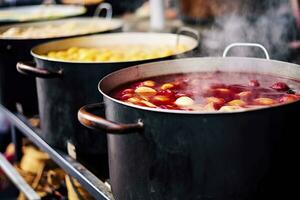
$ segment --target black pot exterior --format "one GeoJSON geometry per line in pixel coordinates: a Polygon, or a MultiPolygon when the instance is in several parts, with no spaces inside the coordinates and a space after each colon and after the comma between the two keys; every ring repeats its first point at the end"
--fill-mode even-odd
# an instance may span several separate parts
{"type": "Polygon", "coordinates": [[[0,99],[1,99],[0,103],[8,108],[13,111],[16,111],[16,102],[22,105],[24,113],[29,115],[37,113],[37,99],[36,88],[34,80],[18,73],[16,69],[16,65],[18,61],[23,60],[32,60],[32,57],[30,53],[31,48],[36,45],[47,40],[18,40],[20,41],[12,40],[0,40],[0,68],[1,72],[0,99]]]}
{"type": "MultiPolygon", "coordinates": [[[[130,41],[134,41],[137,36],[139,40],[149,39],[152,34],[134,33],[115,33],[117,34],[97,35],[93,36],[56,41],[37,46],[32,51],[38,68],[42,68],[51,71],[57,71],[62,70],[63,74],[61,78],[47,79],[37,78],[38,102],[43,132],[43,136],[47,142],[54,146],[58,147],[62,149],[66,149],[66,141],[75,136],[78,137],[79,133],[88,132],[85,128],[81,126],[77,119],[77,112],[79,108],[86,104],[102,101],[102,96],[97,90],[97,84],[101,79],[112,72],[132,66],[152,62],[176,58],[176,55],[160,58],[136,61],[120,62],[65,62],[56,61],[42,56],[44,53],[63,45],[67,46],[74,43],[78,45],[78,43],[88,43],[97,44],[106,38],[106,40],[112,40],[116,38],[124,40],[128,40],[126,45],[131,45],[130,41]]],[[[91,137],[87,133],[85,142],[81,137],[80,141],[77,138],[75,143],[81,143],[86,142],[82,149],[87,149],[90,153],[89,142],[91,137]]],[[[194,44],[193,48],[177,56],[188,55],[194,52],[197,42],[195,39],[189,38],[194,44]]],[[[176,35],[164,35],[164,37],[172,41],[176,35]]],[[[160,35],[155,35],[157,42],[160,35]]],[[[107,148],[103,146],[100,148],[107,148]]]]}
{"type": "MultiPolygon", "coordinates": [[[[162,58],[127,62],[85,62],[69,62],[57,61],[44,57],[45,52],[53,51],[60,47],[68,48],[73,45],[89,45],[91,46],[112,41],[112,45],[124,41],[124,45],[130,45],[136,41],[143,41],[148,38],[159,42],[162,36],[167,39],[169,43],[175,43],[177,35],[165,34],[167,35],[151,34],[148,36],[143,33],[115,33],[117,34],[97,35],[93,36],[56,41],[40,45],[32,49],[32,54],[34,55],[37,68],[44,68],[40,71],[62,71],[62,76],[58,78],[45,79],[41,78],[36,79],[38,98],[39,111],[41,120],[41,135],[44,140],[51,145],[64,151],[68,150],[68,142],[75,146],[77,156],[78,160],[84,159],[91,155],[101,155],[101,157],[105,157],[107,162],[107,145],[106,134],[95,133],[83,127],[77,119],[77,111],[84,105],[102,100],[102,95],[97,92],[97,83],[105,76],[117,70],[126,68],[130,66],[173,58],[176,56],[171,56],[162,58]]],[[[192,52],[197,46],[198,43],[194,38],[186,38],[188,44],[192,44],[191,49],[183,53],[185,55],[192,52]]],[[[102,159],[98,159],[99,156],[92,156],[91,161],[99,163],[102,159]]],[[[97,166],[92,163],[93,164],[87,164],[93,167],[97,166]]],[[[31,70],[38,70],[31,67],[31,70]]],[[[147,41],[152,45],[151,41],[147,41]]]]}
{"type": "MultiPolygon", "coordinates": [[[[107,146],[106,133],[99,134],[85,128],[77,121],[77,110],[83,105],[102,100],[102,96],[97,90],[97,84],[102,77],[114,71],[133,65],[143,63],[141,62],[115,63],[69,63],[51,61],[35,58],[38,68],[43,68],[52,71],[63,70],[63,74],[61,78],[48,79],[38,78],[36,80],[38,95],[39,110],[41,121],[41,136],[48,144],[67,152],[68,143],[74,144],[78,160],[86,161],[88,166],[93,168],[95,173],[102,173],[101,167],[106,166],[108,169],[107,160],[107,146]],[[94,85],[96,87],[90,87],[94,85]]],[[[100,114],[105,114],[103,110],[100,114]]]]}
{"type": "MultiPolygon", "coordinates": [[[[27,115],[33,115],[38,113],[38,109],[36,85],[34,79],[24,76],[17,72],[16,67],[17,62],[22,61],[29,61],[33,60],[31,53],[31,50],[34,46],[51,41],[55,39],[63,39],[77,37],[75,36],[65,36],[65,37],[42,39],[20,39],[22,40],[4,39],[0,40],[0,68],[1,72],[0,97],[0,103],[8,108],[13,111],[16,111],[16,103],[22,105],[23,112],[27,115]]],[[[101,32],[102,33],[106,33],[119,32],[123,29],[120,27],[115,29],[101,32]]],[[[85,34],[80,36],[86,36],[95,34],[97,33],[91,34],[85,34]]]]}
{"type": "Polygon", "coordinates": [[[299,161],[298,150],[296,149],[299,133],[295,116],[299,115],[300,102],[280,107],[240,113],[224,114],[181,114],[151,111],[130,107],[111,100],[105,97],[106,115],[109,120],[122,123],[136,123],[140,118],[145,125],[144,132],[120,135],[108,134],[109,160],[109,167],[113,194],[117,200],[212,200],[259,200],[276,198],[283,199],[297,195],[297,188],[294,184],[299,170],[296,166],[299,161]]]}

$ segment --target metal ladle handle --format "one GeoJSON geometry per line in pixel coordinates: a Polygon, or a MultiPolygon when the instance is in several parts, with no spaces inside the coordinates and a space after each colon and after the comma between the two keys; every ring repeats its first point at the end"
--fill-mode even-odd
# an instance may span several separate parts
{"type": "Polygon", "coordinates": [[[262,49],[265,55],[267,60],[270,60],[270,57],[268,52],[264,46],[260,44],[256,43],[233,43],[226,47],[223,53],[223,57],[227,57],[228,52],[234,47],[257,47],[261,49],[261,51],[262,49]]]}
{"type": "Polygon", "coordinates": [[[102,11],[102,10],[106,10],[106,14],[105,18],[108,19],[112,19],[112,17],[113,13],[111,4],[107,3],[102,3],[98,5],[94,13],[94,18],[98,17],[102,11]]]}

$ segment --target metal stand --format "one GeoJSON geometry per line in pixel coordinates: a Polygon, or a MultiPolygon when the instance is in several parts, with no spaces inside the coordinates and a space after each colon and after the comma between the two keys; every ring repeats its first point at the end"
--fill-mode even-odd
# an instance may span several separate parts
{"type": "Polygon", "coordinates": [[[22,135],[12,124],[11,126],[11,133],[12,141],[14,145],[15,149],[15,154],[14,158],[15,162],[19,162],[21,160],[23,152],[22,154],[22,135]]]}
{"type": "Polygon", "coordinates": [[[39,196],[27,183],[19,174],[12,165],[8,162],[4,156],[0,153],[0,167],[9,178],[15,185],[20,191],[22,191],[27,198],[29,200],[40,200],[41,198],[39,196]]]}
{"type": "MultiPolygon", "coordinates": [[[[46,143],[43,139],[39,137],[40,130],[35,128],[31,127],[25,117],[19,114],[14,114],[5,108],[0,104],[0,112],[4,113],[10,121],[12,125],[12,136],[16,149],[16,159],[18,160],[22,157],[21,146],[21,141],[23,136],[27,137],[31,141],[36,145],[43,151],[49,154],[53,161],[55,162],[71,176],[77,180],[95,199],[100,200],[114,200],[113,196],[108,186],[78,162],[66,154],[58,150],[53,148],[46,143]]],[[[0,167],[2,168],[2,164],[0,167]]]]}

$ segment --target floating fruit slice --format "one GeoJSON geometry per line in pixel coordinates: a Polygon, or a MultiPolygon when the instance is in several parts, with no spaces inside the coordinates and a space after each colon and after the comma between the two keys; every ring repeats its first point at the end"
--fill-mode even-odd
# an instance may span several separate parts
{"type": "Polygon", "coordinates": [[[219,111],[224,112],[230,112],[238,110],[242,110],[243,108],[239,106],[224,106],[222,107],[221,107],[219,111]]]}
{"type": "Polygon", "coordinates": [[[150,87],[154,87],[156,84],[154,81],[148,80],[143,82],[143,86],[150,87]]]}
{"type": "Polygon", "coordinates": [[[162,90],[165,90],[174,88],[174,84],[170,83],[165,83],[167,84],[163,84],[161,87],[162,90]]]}
{"type": "Polygon", "coordinates": [[[207,111],[216,111],[217,110],[214,103],[212,102],[210,103],[208,103],[208,104],[204,106],[204,110],[207,111]]]}
{"type": "Polygon", "coordinates": [[[252,95],[251,91],[242,91],[244,92],[240,92],[239,94],[236,95],[242,99],[247,98],[248,98],[252,95]]]}
{"type": "Polygon", "coordinates": [[[271,105],[276,103],[276,101],[272,99],[268,98],[258,98],[254,100],[254,103],[260,105],[271,105]]]}
{"type": "Polygon", "coordinates": [[[135,89],[135,93],[141,96],[150,97],[148,96],[153,96],[157,94],[157,91],[156,90],[149,87],[141,86],[142,87],[137,87],[139,88],[135,89]]]}
{"type": "Polygon", "coordinates": [[[171,99],[169,97],[162,95],[156,95],[158,96],[154,96],[151,100],[151,102],[155,104],[156,105],[162,105],[169,104],[171,103],[171,99]]]}
{"type": "Polygon", "coordinates": [[[211,104],[209,103],[213,103],[214,108],[218,110],[219,109],[225,104],[225,100],[221,98],[212,97],[209,97],[205,98],[207,102],[207,103],[211,104]]]}
{"type": "Polygon", "coordinates": [[[280,103],[290,103],[295,101],[300,100],[300,97],[296,95],[290,94],[289,94],[282,96],[279,100],[280,103]]]}
{"type": "Polygon", "coordinates": [[[137,97],[133,97],[128,99],[127,98],[127,102],[134,104],[139,104],[140,103],[142,99],[141,99],[137,97]]]}
{"type": "Polygon", "coordinates": [[[227,103],[229,106],[238,106],[242,107],[246,105],[246,102],[242,100],[236,99],[237,100],[233,100],[227,103]]]}
{"type": "Polygon", "coordinates": [[[185,107],[190,106],[194,104],[194,100],[189,97],[184,96],[182,97],[178,97],[180,98],[176,99],[175,104],[180,107],[185,107]]]}
{"type": "Polygon", "coordinates": [[[157,106],[148,101],[144,100],[141,100],[140,103],[148,107],[152,108],[156,108],[157,106]]]}

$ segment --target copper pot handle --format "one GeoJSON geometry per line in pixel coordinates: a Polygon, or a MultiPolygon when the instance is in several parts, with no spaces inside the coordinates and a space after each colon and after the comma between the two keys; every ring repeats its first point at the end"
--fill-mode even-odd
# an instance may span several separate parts
{"type": "Polygon", "coordinates": [[[102,3],[100,4],[99,4],[95,10],[93,17],[95,18],[99,17],[99,16],[102,11],[102,10],[106,10],[106,14],[105,18],[109,20],[112,19],[113,12],[112,7],[110,3],[102,3]]]}
{"type": "Polygon", "coordinates": [[[42,78],[48,79],[53,78],[57,78],[62,77],[63,73],[63,70],[61,69],[57,71],[50,71],[46,69],[43,69],[34,67],[36,64],[33,62],[18,62],[17,65],[17,71],[23,74],[32,76],[42,78]]]}
{"type": "Polygon", "coordinates": [[[100,103],[96,104],[92,104],[84,106],[78,111],[78,120],[79,120],[81,124],[89,128],[104,131],[108,133],[114,134],[125,133],[133,133],[142,131],[144,127],[144,126],[140,119],[137,123],[131,124],[122,124],[114,122],[107,120],[104,118],[91,113],[95,110],[100,109],[104,109],[104,103],[100,103]]]}

